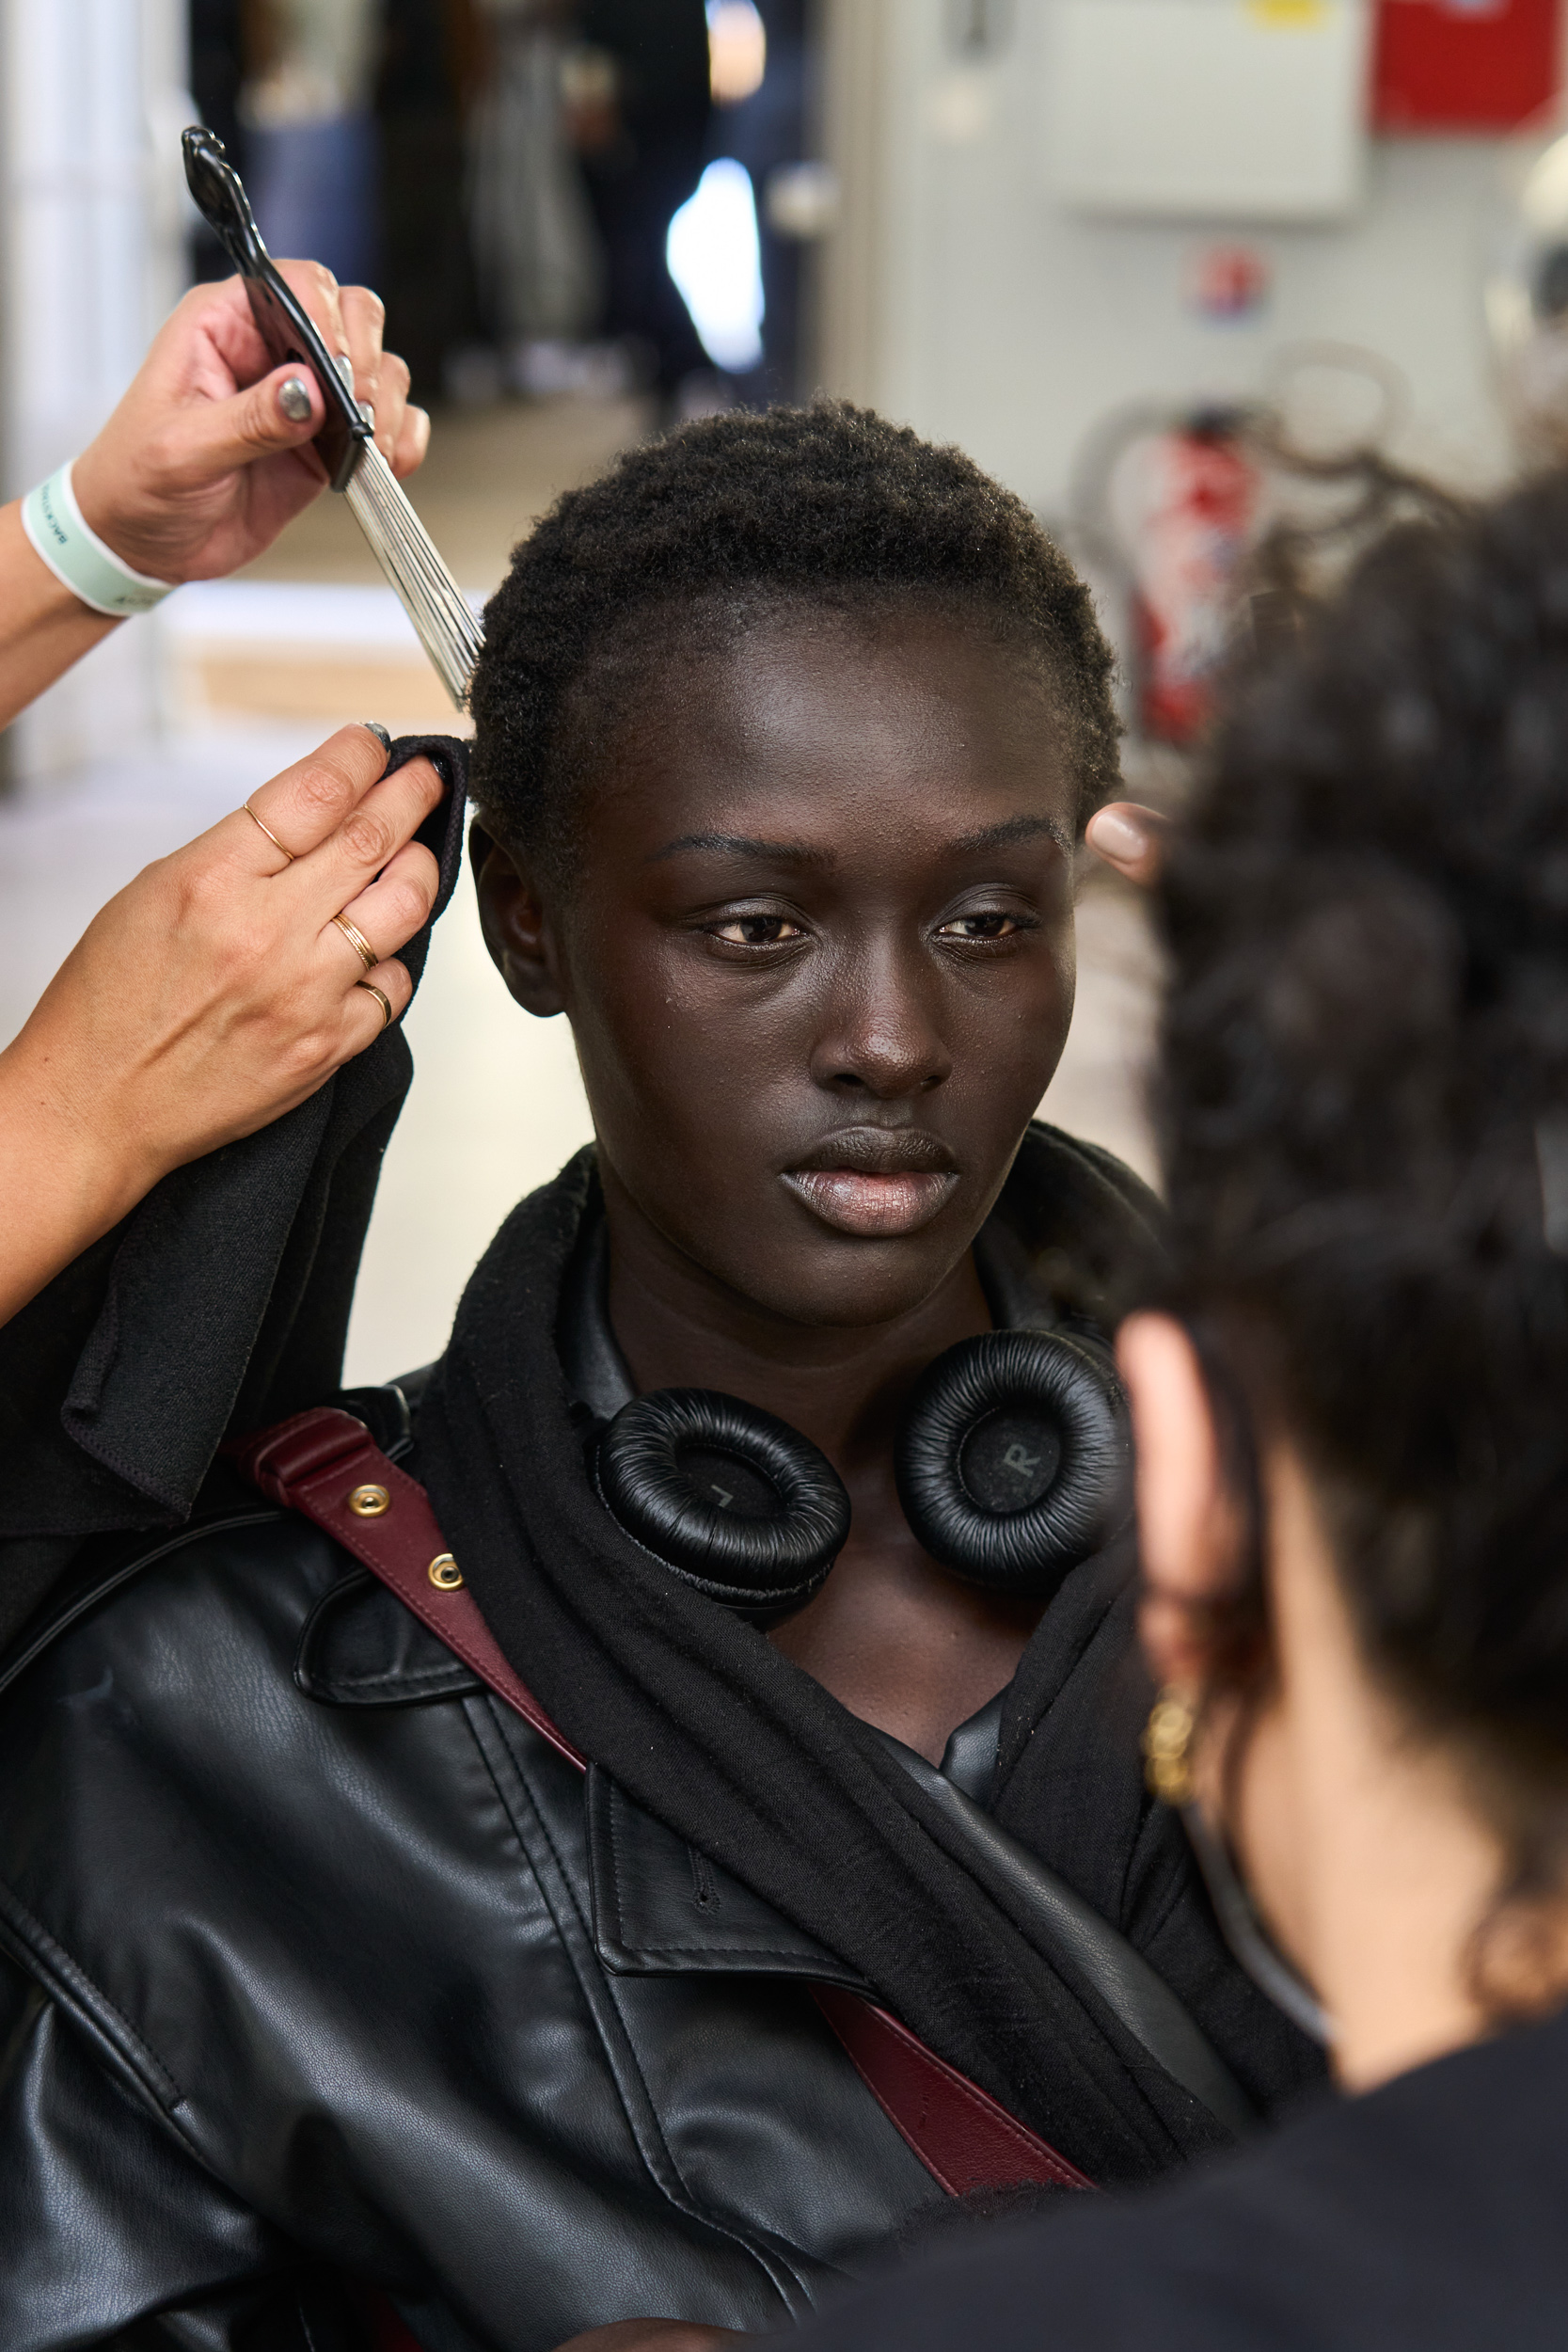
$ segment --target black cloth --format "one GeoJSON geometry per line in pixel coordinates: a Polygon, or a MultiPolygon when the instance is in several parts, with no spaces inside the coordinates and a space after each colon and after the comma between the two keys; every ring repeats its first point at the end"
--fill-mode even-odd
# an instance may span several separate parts
{"type": "MultiPolygon", "coordinates": [[[[908,2026],[1100,2182],[1143,2181],[1224,2139],[1213,2120],[1132,2042],[1091,1986],[1069,1984],[1029,1942],[1015,1898],[877,1738],[752,1627],[677,1581],[614,1524],[585,1476],[586,1409],[570,1394],[555,1343],[554,1309],[594,1179],[587,1155],[513,1214],[471,1280],[421,1411],[418,1462],[444,1532],[502,1649],[557,1722],[628,1794],[856,1970],[908,2026]]],[[[1141,1945],[1224,2050],[1247,2046],[1254,2089],[1273,2090],[1310,2070],[1301,2042],[1223,1957],[1178,1828],[1142,1791],[1135,1728],[1149,1696],[1133,1664],[1130,1548],[1122,1545],[1075,1569],[1043,1617],[1004,1708],[993,1816],[1141,1945]],[[1096,1644],[1105,1671],[1080,1678],[1101,1718],[1108,1695],[1119,1721],[1087,1720],[1060,1695],[1096,1644]]],[[[1027,1135],[997,1213],[1041,1265],[1075,1270],[1078,1307],[1093,1263],[1148,1251],[1153,1242],[1151,1197],[1115,1161],[1037,1124],[1027,1135]]]]}
{"type": "MultiPolygon", "coordinates": [[[[392,1026],[303,1104],[253,1135],[174,1171],[0,1330],[0,1645],[45,1601],[89,1535],[176,1526],[189,1518],[226,1433],[261,1428],[331,1393],[338,1383],[354,1285],[383,1153],[413,1074],[402,1027],[392,1026]]],[[[452,738],[411,737],[393,744],[389,769],[420,755],[431,757],[450,788],[417,836],[439,858],[442,882],[432,922],[450,899],[461,865],[467,746],[452,738]]],[[[428,925],[399,952],[417,988],[429,946],[428,925]]]]}
{"type": "Polygon", "coordinates": [[[847,2301],[790,2344],[803,2352],[1561,2352],[1568,2329],[1568,2015],[1431,2063],[1354,2102],[1326,2104],[1262,2141],[1143,2197],[1065,2209],[1022,2229],[992,2230],[847,2301]]]}

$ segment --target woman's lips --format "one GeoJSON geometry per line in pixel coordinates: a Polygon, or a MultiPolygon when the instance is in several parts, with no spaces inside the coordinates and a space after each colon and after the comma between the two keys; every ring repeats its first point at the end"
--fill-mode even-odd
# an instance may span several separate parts
{"type": "Polygon", "coordinates": [[[863,1237],[889,1237],[915,1232],[937,1214],[958,1181],[955,1171],[871,1173],[841,1168],[795,1170],[784,1176],[784,1182],[821,1221],[836,1230],[863,1237]]]}

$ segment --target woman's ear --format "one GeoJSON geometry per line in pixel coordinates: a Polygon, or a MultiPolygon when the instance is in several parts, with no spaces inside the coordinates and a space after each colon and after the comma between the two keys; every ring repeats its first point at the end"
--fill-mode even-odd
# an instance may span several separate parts
{"type": "Polygon", "coordinates": [[[1148,1313],[1131,1316],[1117,1334],[1117,1364],[1131,1401],[1135,1443],[1137,1519],[1143,1580],[1138,1633],[1155,1683],[1189,1692],[1201,1691],[1211,1679],[1209,1631],[1214,1604],[1223,1602],[1233,1590],[1239,1532],[1235,1505],[1227,1489],[1212,1406],[1196,1352],[1185,1328],[1170,1316],[1148,1313]]]}
{"type": "Polygon", "coordinates": [[[565,1009],[565,993],[561,982],[557,946],[540,892],[523,865],[475,822],[470,828],[468,851],[475,872],[483,933],[489,952],[513,997],[535,1017],[548,1018],[565,1009]]]}

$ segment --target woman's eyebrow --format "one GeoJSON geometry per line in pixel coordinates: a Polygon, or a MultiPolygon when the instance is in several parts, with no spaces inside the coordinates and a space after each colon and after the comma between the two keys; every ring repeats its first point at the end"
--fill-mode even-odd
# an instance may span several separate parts
{"type": "MultiPolygon", "coordinates": [[[[737,855],[800,867],[829,867],[836,861],[832,849],[716,833],[699,833],[683,835],[652,853],[646,863],[657,863],[689,850],[737,855]]],[[[1069,855],[1072,846],[1064,827],[1054,818],[1042,815],[1022,815],[957,837],[946,846],[945,854],[952,856],[974,854],[1046,834],[1069,855]]]]}
{"type": "Polygon", "coordinates": [[[1064,827],[1054,818],[1041,815],[1022,815],[958,837],[950,845],[953,854],[967,854],[1006,846],[1044,834],[1050,835],[1065,852],[1070,853],[1072,845],[1064,827]]]}
{"type": "Polygon", "coordinates": [[[678,838],[651,854],[645,862],[654,864],[689,850],[726,853],[799,866],[821,866],[832,864],[834,855],[830,850],[813,848],[807,845],[710,833],[687,834],[678,838]]]}

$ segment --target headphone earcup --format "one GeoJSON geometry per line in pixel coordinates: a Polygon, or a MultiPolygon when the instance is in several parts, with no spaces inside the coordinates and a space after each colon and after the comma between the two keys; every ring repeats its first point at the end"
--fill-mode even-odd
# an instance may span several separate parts
{"type": "Polygon", "coordinates": [[[1071,1568],[1102,1546],[1130,1517],[1132,1448],[1125,1398],[1108,1356],[1092,1343],[1058,1334],[1019,1328],[986,1335],[950,1348],[930,1366],[911,1397],[896,1438],[895,1463],[899,1498],[911,1528],[930,1555],[964,1582],[1022,1596],[1050,1597],[1071,1568]]]}
{"type": "Polygon", "coordinates": [[[815,1445],[780,1420],[724,1393],[689,1389],[653,1391],[627,1404],[600,1434],[594,1458],[594,1478],[601,1497],[626,1533],[694,1588],[765,1627],[796,1613],[821,1588],[849,1532],[850,1499],[832,1465],[815,1445]]]}

